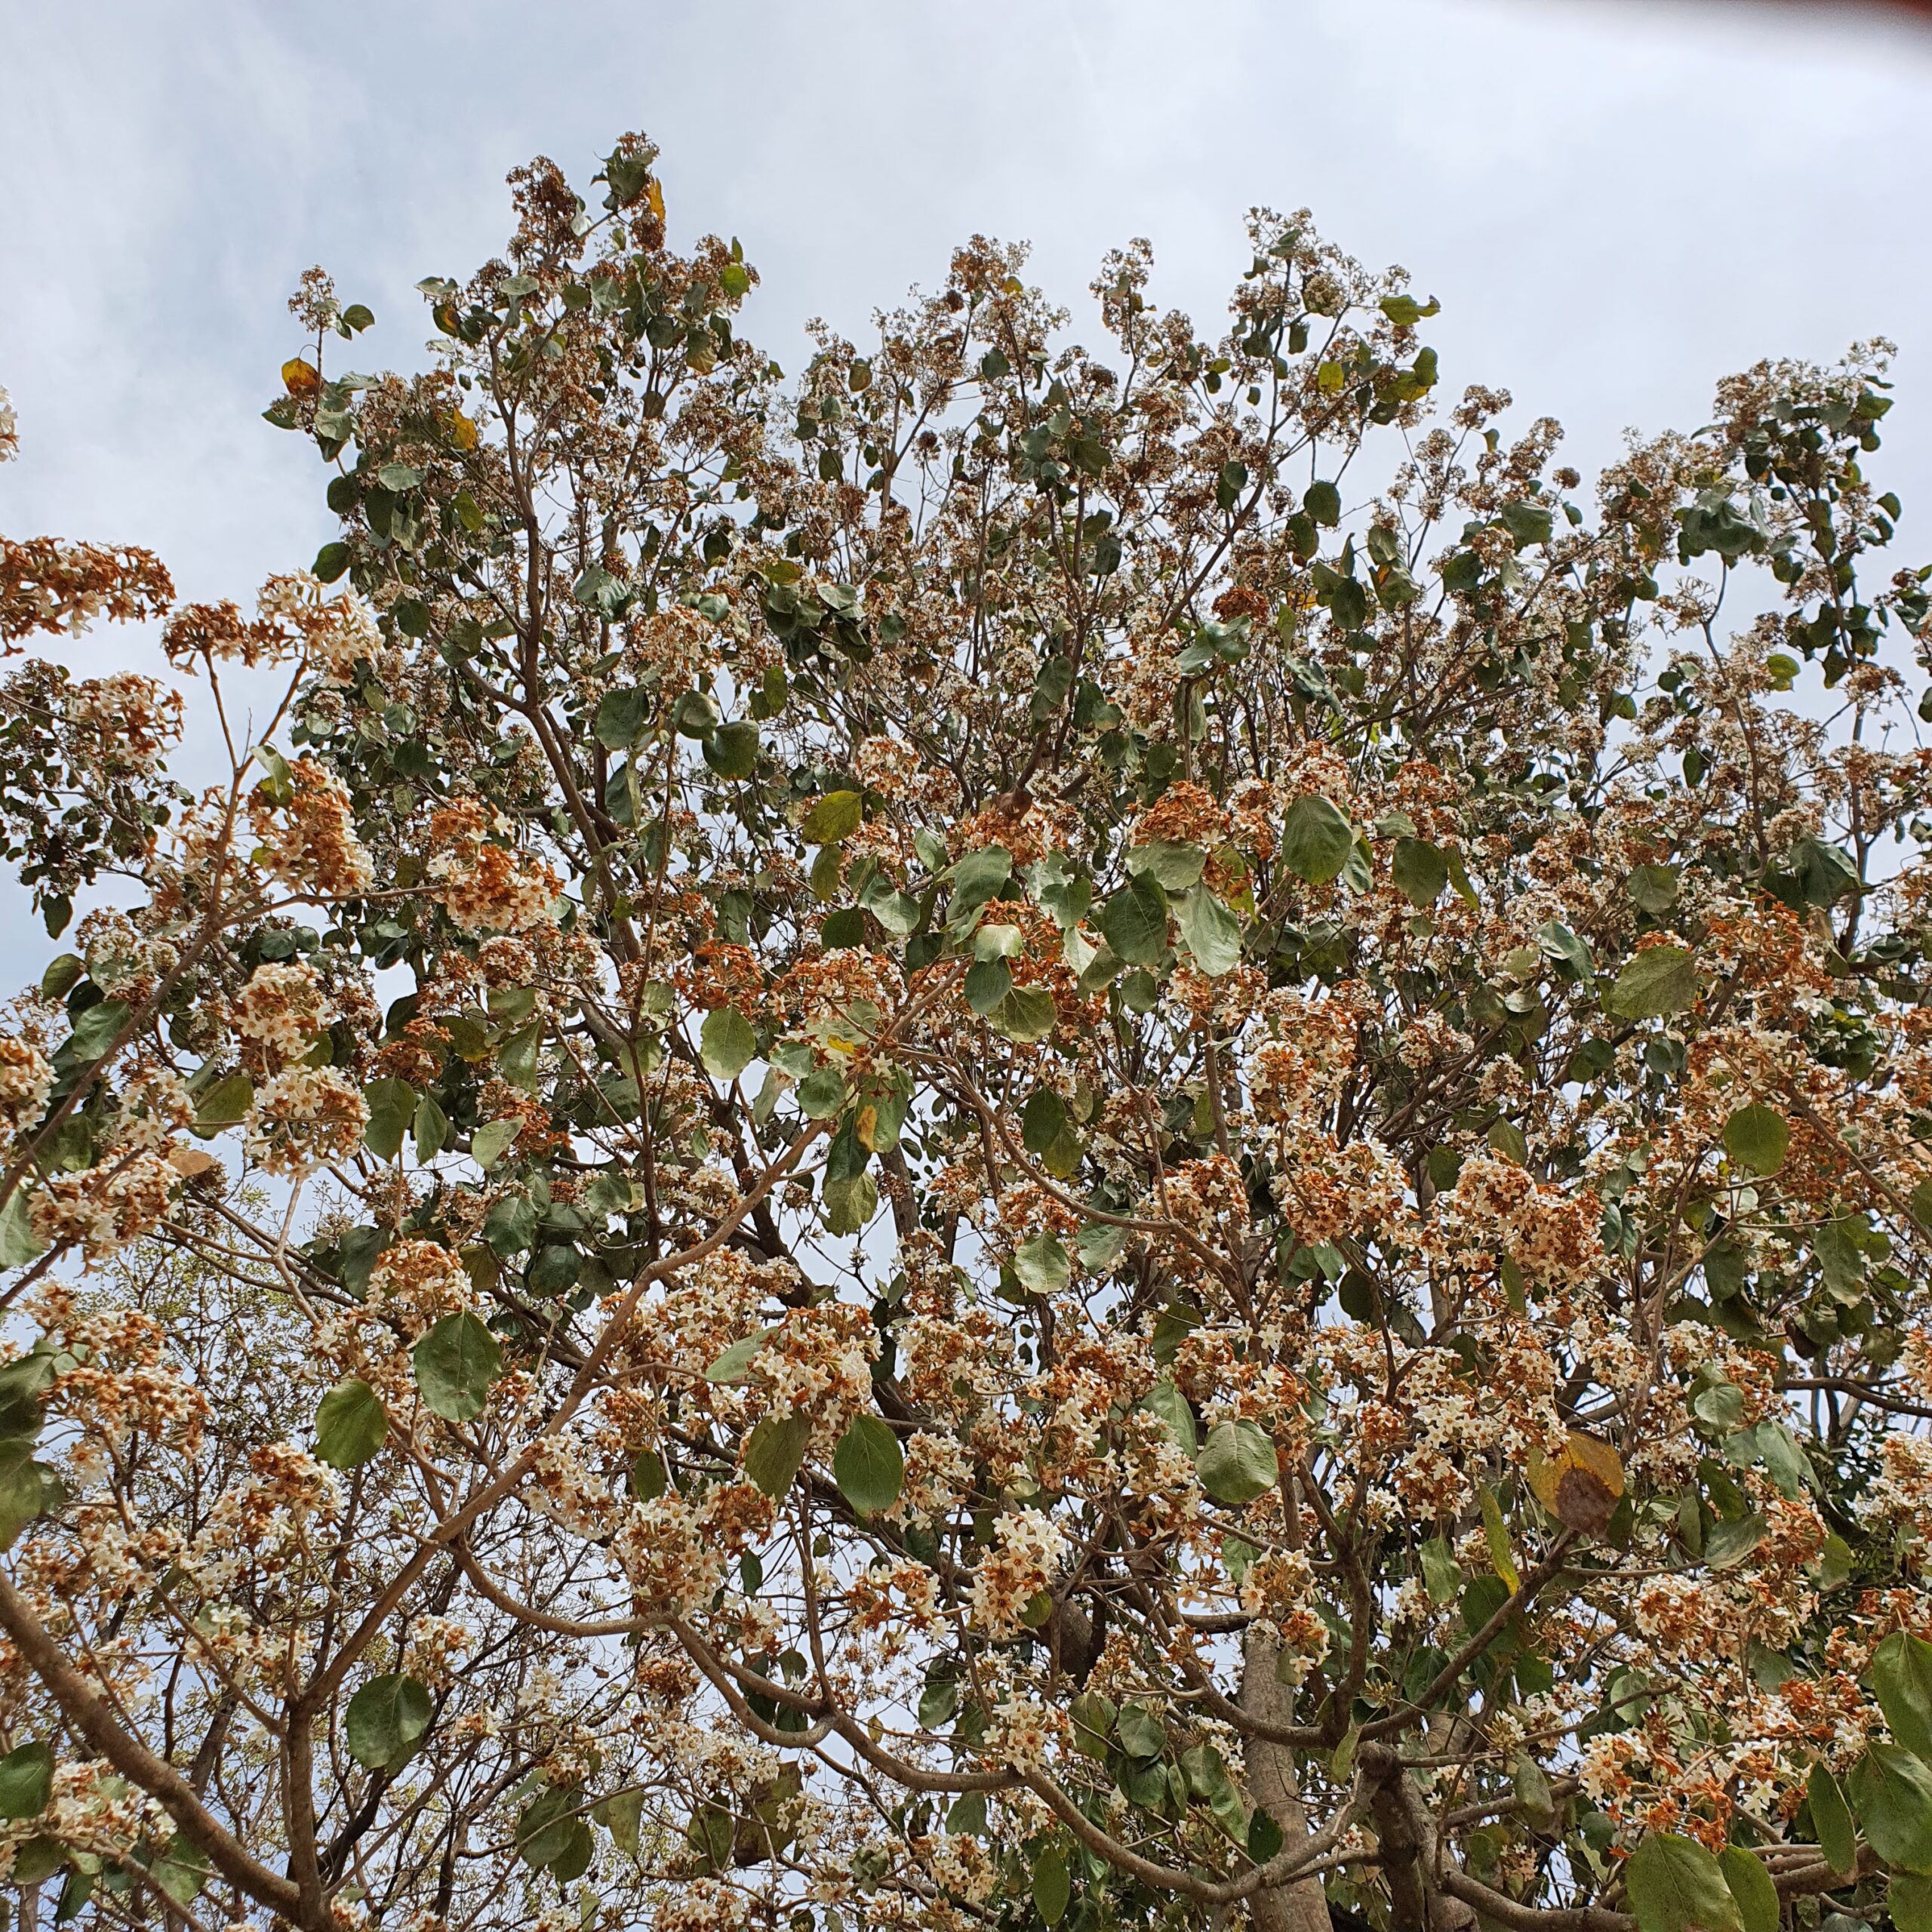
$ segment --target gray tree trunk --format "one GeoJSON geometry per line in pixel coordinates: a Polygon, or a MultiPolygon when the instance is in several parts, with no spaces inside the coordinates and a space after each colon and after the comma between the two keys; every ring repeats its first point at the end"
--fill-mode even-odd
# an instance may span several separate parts
{"type": "MultiPolygon", "coordinates": [[[[1287,1850],[1305,1843],[1309,1835],[1306,1810],[1301,1801],[1292,1751],[1287,1746],[1257,1739],[1247,1746],[1246,1759],[1249,1794],[1278,1824],[1287,1850]]],[[[1243,1709],[1263,1721],[1284,1727],[1294,1721],[1294,1692],[1276,1678],[1278,1642],[1270,1629],[1257,1623],[1245,1635],[1240,1702],[1243,1709]]],[[[1331,1922],[1321,1879],[1309,1875],[1258,1891],[1251,1900],[1251,1922],[1256,1932],[1331,1932],[1331,1922]]]]}

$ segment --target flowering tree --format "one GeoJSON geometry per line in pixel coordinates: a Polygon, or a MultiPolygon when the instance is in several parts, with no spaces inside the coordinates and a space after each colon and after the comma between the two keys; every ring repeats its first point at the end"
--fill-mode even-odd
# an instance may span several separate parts
{"type": "Polygon", "coordinates": [[[315,444],[341,534],[255,604],[180,607],[155,558],[45,540],[0,545],[5,641],[164,612],[167,679],[17,663],[0,715],[0,821],[57,942],[91,886],[110,882],[0,1037],[0,1254],[12,1353],[0,1371],[0,1839],[23,1912],[131,1923],[543,1927],[1391,1927],[1764,1932],[1835,1909],[1932,1926],[1932,1314],[1927,783],[1903,674],[1927,656],[1927,571],[1873,572],[1900,510],[1864,474],[1888,404],[1878,346],[1833,370],[1767,365],[1721,386],[1711,426],[1633,448],[1586,496],[1546,421],[1506,441],[1503,392],[1473,389],[1438,423],[1426,303],[1265,211],[1221,340],[1151,305],[1142,244],[1103,265],[1098,354],[983,239],[862,347],[825,329],[792,384],[734,326],[755,277],[734,245],[670,252],[650,146],[621,141],[586,205],[547,162],[519,172],[506,258],[425,289],[441,343],[428,374],[361,377],[333,365],[371,318],[312,274],[291,305],[309,337],[269,419],[315,444]],[[199,791],[169,772],[186,694],[217,721],[225,769],[199,791]]]}

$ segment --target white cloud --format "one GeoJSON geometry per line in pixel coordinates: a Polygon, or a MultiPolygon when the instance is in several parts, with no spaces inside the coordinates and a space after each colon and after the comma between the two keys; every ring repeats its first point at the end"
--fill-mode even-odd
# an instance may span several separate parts
{"type": "MultiPolygon", "coordinates": [[[[1767,353],[1831,357],[1854,337],[1887,333],[1903,347],[1884,469],[1911,511],[1932,492],[1932,272],[1916,229],[1932,186],[1932,36],[1882,15],[1594,0],[989,0],[949,7],[891,0],[715,0],[707,4],[340,0],[323,9],[208,0],[0,1],[8,68],[0,154],[0,375],[20,405],[24,460],[0,471],[0,528],[150,543],[168,558],[186,595],[247,597],[266,572],[309,558],[328,528],[313,454],[258,420],[295,338],[281,303],[300,269],[319,260],[380,318],[358,362],[412,361],[426,331],[414,280],[473,267],[507,232],[504,171],[541,150],[582,180],[619,129],[641,127],[663,146],[673,234],[737,233],[764,277],[746,327],[791,367],[808,315],[855,329],[975,230],[1033,238],[1039,278],[1076,309],[1099,254],[1131,235],[1154,240],[1160,294],[1212,324],[1242,263],[1240,217],[1251,203],[1312,207],[1324,232],[1374,264],[1400,260],[1445,306],[1432,331],[1447,381],[1506,383],[1525,411],[1563,417],[1583,467],[1613,454],[1622,427],[1700,422],[1716,377],[1767,353]]],[[[90,663],[125,656],[125,642],[80,644],[90,663]]]]}

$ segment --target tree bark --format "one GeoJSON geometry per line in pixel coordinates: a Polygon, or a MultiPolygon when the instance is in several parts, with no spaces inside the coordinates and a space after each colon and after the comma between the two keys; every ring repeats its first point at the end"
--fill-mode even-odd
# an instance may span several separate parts
{"type": "Polygon", "coordinates": [[[263,1865],[207,1810],[196,1790],[174,1765],[160,1759],[122,1724],[38,1622],[4,1575],[0,1575],[0,1625],[71,1722],[120,1774],[161,1803],[186,1836],[230,1882],[263,1906],[315,1932],[327,1932],[327,1918],[304,1918],[301,1897],[295,1884],[263,1865]]]}
{"type": "MultiPolygon", "coordinates": [[[[1286,1746],[1256,1739],[1246,1749],[1249,1794],[1280,1826],[1285,1850],[1291,1850],[1309,1838],[1306,1811],[1300,1799],[1292,1750],[1286,1746]]],[[[1280,1644],[1271,1629],[1258,1622],[1251,1625],[1244,1637],[1240,1703],[1243,1710],[1263,1722],[1284,1727],[1293,1723],[1294,1692],[1275,1675],[1280,1644]]],[[[1331,1921],[1321,1877],[1310,1875],[1258,1890],[1251,1901],[1251,1923],[1256,1932],[1331,1932],[1331,1921]]]]}

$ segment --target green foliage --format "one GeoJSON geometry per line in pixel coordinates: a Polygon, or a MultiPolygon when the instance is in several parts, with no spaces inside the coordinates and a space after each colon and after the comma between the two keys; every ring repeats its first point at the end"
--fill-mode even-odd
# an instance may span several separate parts
{"type": "Polygon", "coordinates": [[[344,1720],[345,1740],[351,1756],[370,1770],[395,1771],[414,1753],[428,1729],[433,1714],[431,1698],[423,1686],[405,1675],[387,1674],[370,1679],[349,1700],[344,1720]]]}
{"type": "Polygon", "coordinates": [[[832,1473],[841,1494],[861,1515],[869,1516],[891,1508],[900,1498],[906,1465],[896,1435],[887,1424],[873,1416],[860,1415],[848,1425],[835,1451],[832,1473]]]}
{"type": "Polygon", "coordinates": [[[389,1420],[383,1404],[365,1382],[350,1377],[339,1384],[324,1397],[317,1412],[315,1429],[317,1457],[337,1469],[353,1468],[367,1461],[380,1449],[389,1433],[389,1420]]]}
{"type": "Polygon", "coordinates": [[[475,1315],[465,1310],[439,1319],[411,1352],[416,1383],[426,1408],[446,1421],[459,1423],[474,1420],[486,1407],[491,1388],[502,1371],[502,1354],[497,1342],[475,1315]]]}

